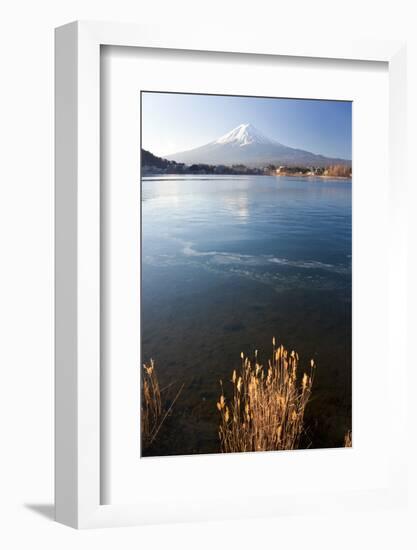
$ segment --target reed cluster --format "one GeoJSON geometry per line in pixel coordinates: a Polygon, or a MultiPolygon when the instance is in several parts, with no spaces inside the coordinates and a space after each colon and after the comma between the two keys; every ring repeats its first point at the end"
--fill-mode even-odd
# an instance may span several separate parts
{"type": "Polygon", "coordinates": [[[265,366],[259,363],[256,350],[253,362],[241,352],[241,367],[239,372],[233,371],[232,377],[233,395],[229,400],[225,396],[222,380],[220,381],[222,390],[217,406],[220,416],[219,435],[222,452],[234,452],[297,449],[304,426],[304,413],[311,394],[314,376],[315,363],[311,359],[309,371],[299,379],[298,373],[299,355],[293,350],[290,354],[282,345],[277,347],[273,337],[272,357],[265,366]]]}
{"type": "Polygon", "coordinates": [[[162,407],[161,393],[154,362],[151,358],[149,364],[143,364],[142,389],[141,418],[142,440],[142,445],[147,448],[154,440],[159,429],[163,414],[162,407]]]}
{"type": "Polygon", "coordinates": [[[352,433],[350,430],[346,432],[344,439],[344,447],[352,447],[352,433]]]}
{"type": "Polygon", "coordinates": [[[171,413],[175,403],[183,390],[184,384],[182,384],[171,401],[167,403],[167,398],[166,393],[173,384],[171,384],[161,389],[159,383],[154,361],[151,358],[149,364],[145,363],[143,366],[142,387],[141,418],[141,423],[142,445],[143,449],[148,448],[155,440],[164,422],[171,413]],[[165,395],[164,400],[168,408],[164,408],[161,395],[165,395]]]}

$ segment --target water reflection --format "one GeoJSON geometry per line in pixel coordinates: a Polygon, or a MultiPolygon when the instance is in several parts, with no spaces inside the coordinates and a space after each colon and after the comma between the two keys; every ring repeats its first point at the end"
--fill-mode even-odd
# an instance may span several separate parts
{"type": "Polygon", "coordinates": [[[247,194],[240,192],[238,196],[229,196],[225,197],[226,206],[232,216],[233,216],[243,223],[247,221],[249,214],[249,199],[247,194]]]}
{"type": "Polygon", "coordinates": [[[343,435],[351,410],[351,324],[351,183],[342,181],[268,177],[176,177],[143,179],[142,187],[142,358],[156,360],[163,385],[179,380],[187,386],[176,405],[176,416],[166,425],[161,444],[167,448],[154,450],[156,454],[177,454],[199,452],[215,452],[218,448],[216,402],[219,378],[229,379],[232,366],[238,366],[241,350],[250,355],[255,348],[269,350],[272,335],[299,351],[302,358],[314,357],[319,365],[316,390],[309,414],[320,417],[320,423],[314,426],[314,446],[333,446],[343,435]]]}

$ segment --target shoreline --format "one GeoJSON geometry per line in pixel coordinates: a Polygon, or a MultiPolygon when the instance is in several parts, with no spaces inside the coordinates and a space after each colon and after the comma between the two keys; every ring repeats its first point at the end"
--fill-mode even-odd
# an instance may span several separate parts
{"type": "Polygon", "coordinates": [[[179,173],[175,172],[169,173],[151,172],[146,173],[142,174],[141,178],[153,177],[174,176],[199,176],[222,177],[227,176],[231,177],[236,176],[249,176],[247,177],[256,176],[263,177],[267,176],[272,177],[307,178],[315,179],[346,180],[352,180],[352,176],[342,176],[320,175],[305,174],[301,173],[295,174],[247,174],[243,173],[227,174],[216,174],[200,172],[201,173],[191,172],[185,172],[179,173]]]}
{"type": "Polygon", "coordinates": [[[330,179],[351,180],[353,176],[341,176],[321,175],[317,175],[298,173],[300,174],[273,174],[274,176],[279,177],[296,177],[311,178],[330,179]]]}

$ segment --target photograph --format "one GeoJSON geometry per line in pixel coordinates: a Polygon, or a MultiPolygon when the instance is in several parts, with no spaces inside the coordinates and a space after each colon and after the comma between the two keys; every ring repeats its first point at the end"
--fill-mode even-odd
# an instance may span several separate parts
{"type": "Polygon", "coordinates": [[[352,447],[352,170],[352,102],[331,99],[287,98],[156,91],[140,91],[140,140],[138,184],[140,188],[140,335],[139,389],[141,457],[246,452],[325,449],[352,447]]]}

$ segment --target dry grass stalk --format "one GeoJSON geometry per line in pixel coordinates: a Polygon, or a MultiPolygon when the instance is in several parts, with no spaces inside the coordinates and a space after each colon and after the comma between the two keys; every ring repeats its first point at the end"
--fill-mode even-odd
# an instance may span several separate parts
{"type": "Polygon", "coordinates": [[[143,364],[142,390],[141,421],[142,444],[145,448],[152,443],[159,428],[162,417],[162,407],[161,394],[157,375],[156,373],[154,361],[151,359],[149,364],[143,364]]]}
{"type": "Polygon", "coordinates": [[[350,430],[346,432],[344,439],[344,447],[352,447],[352,433],[350,430]]]}
{"type": "Polygon", "coordinates": [[[313,383],[315,363],[311,360],[309,374],[304,373],[301,382],[297,380],[299,357],[293,350],[290,354],[282,345],[277,348],[273,337],[272,357],[266,366],[259,364],[256,350],[253,364],[242,352],[241,356],[242,362],[240,372],[233,371],[232,379],[233,389],[233,397],[227,402],[222,385],[222,392],[217,407],[220,413],[220,421],[219,434],[222,452],[239,452],[296,449],[299,444],[300,437],[303,431],[305,409],[310,397],[313,383]]]}
{"type": "Polygon", "coordinates": [[[165,411],[162,405],[161,393],[170,387],[172,384],[161,390],[159,384],[154,362],[151,358],[149,364],[143,364],[144,371],[142,381],[141,425],[142,443],[143,448],[149,447],[155,440],[162,425],[170,413],[184,386],[184,384],[180,387],[169,407],[165,411]]]}

